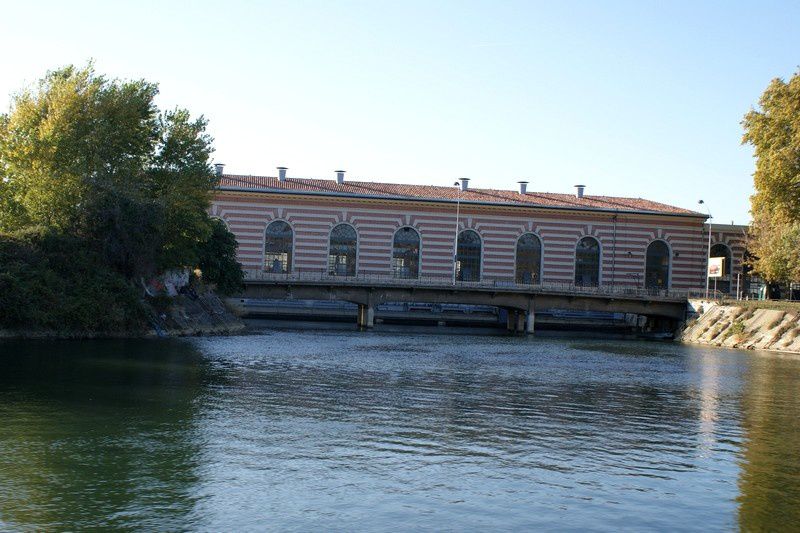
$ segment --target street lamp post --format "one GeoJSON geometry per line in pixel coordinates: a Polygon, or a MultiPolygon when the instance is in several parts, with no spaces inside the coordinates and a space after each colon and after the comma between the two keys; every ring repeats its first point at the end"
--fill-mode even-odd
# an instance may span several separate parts
{"type": "Polygon", "coordinates": [[[709,296],[709,281],[708,270],[710,261],[711,239],[712,232],[711,223],[712,215],[711,217],[710,209],[706,203],[702,199],[697,202],[701,205],[705,205],[708,215],[708,239],[706,261],[706,270],[705,274],[706,280],[706,287],[705,296],[707,300],[709,296]]]}
{"type": "Polygon", "coordinates": [[[454,246],[453,261],[452,286],[455,285],[456,281],[457,257],[457,243],[459,231],[460,202],[460,195],[461,189],[460,184],[457,180],[454,185],[457,189],[457,206],[455,226],[454,246]]]}

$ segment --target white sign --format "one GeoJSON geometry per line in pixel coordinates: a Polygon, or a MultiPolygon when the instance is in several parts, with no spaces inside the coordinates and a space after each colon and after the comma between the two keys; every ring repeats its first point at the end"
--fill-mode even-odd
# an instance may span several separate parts
{"type": "Polygon", "coordinates": [[[725,257],[715,257],[709,258],[708,265],[708,278],[719,278],[723,277],[724,273],[724,265],[725,257]]]}

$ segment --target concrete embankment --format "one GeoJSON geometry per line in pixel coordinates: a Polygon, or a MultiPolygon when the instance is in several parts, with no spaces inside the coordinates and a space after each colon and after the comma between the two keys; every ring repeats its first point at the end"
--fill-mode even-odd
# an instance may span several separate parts
{"type": "Polygon", "coordinates": [[[695,307],[700,313],[698,317],[689,321],[680,338],[684,342],[733,348],[776,351],[790,353],[800,353],[800,309],[778,309],[761,306],[754,306],[745,302],[738,304],[734,303],[722,305],[711,302],[704,302],[695,307]]]}

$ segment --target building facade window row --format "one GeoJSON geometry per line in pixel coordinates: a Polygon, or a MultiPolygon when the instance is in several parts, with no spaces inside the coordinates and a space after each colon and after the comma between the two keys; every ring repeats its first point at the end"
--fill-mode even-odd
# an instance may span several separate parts
{"type": "MultiPolygon", "coordinates": [[[[355,276],[358,257],[358,232],[351,224],[341,223],[333,227],[329,233],[327,271],[330,276],[355,276]]],[[[276,220],[268,225],[265,232],[264,271],[272,273],[288,273],[292,271],[294,247],[294,231],[286,221],[276,220]]],[[[397,278],[416,279],[420,276],[422,240],[418,231],[410,226],[403,226],[394,233],[392,245],[391,272],[397,278]]],[[[542,282],[543,245],[540,236],[529,232],[517,237],[515,255],[515,282],[522,284],[537,284],[542,282]]],[[[454,270],[456,281],[480,281],[482,272],[483,244],[480,235],[473,229],[464,229],[458,233],[454,270]]],[[[575,286],[597,286],[601,284],[602,248],[599,240],[591,236],[585,236],[578,241],[575,251],[575,286]]],[[[666,289],[670,287],[671,261],[671,250],[664,240],[654,240],[648,244],[646,251],[644,284],[648,288],[666,289]]]]}

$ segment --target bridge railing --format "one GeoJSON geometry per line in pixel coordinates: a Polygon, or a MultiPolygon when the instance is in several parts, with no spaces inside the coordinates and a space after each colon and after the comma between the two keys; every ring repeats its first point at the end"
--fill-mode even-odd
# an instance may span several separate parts
{"type": "Polygon", "coordinates": [[[514,291],[546,293],[563,293],[581,295],[612,296],[655,299],[685,299],[700,290],[646,288],[628,285],[615,285],[583,286],[572,283],[556,282],[522,283],[513,278],[484,278],[477,281],[453,280],[451,276],[436,276],[422,275],[415,278],[407,278],[384,274],[358,272],[351,276],[334,275],[324,271],[302,271],[286,273],[276,273],[257,270],[245,270],[245,282],[264,282],[285,283],[290,282],[313,283],[322,283],[336,285],[373,285],[397,287],[440,288],[452,287],[463,288],[510,290],[514,291]]]}
{"type": "Polygon", "coordinates": [[[689,289],[684,291],[687,299],[720,300],[731,298],[732,296],[721,291],[711,289],[707,290],[704,288],[697,288],[695,289],[689,289]]]}

